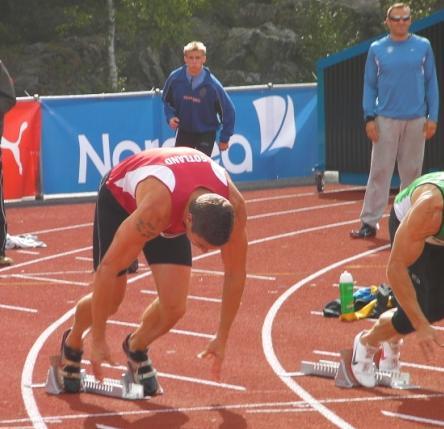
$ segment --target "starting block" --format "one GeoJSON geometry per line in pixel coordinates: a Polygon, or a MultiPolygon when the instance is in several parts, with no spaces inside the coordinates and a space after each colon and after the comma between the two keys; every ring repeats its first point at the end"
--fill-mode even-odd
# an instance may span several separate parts
{"type": "MultiPolygon", "coordinates": [[[[314,362],[306,361],[302,361],[300,370],[303,375],[311,375],[335,379],[335,385],[342,388],[352,388],[360,385],[353,375],[351,368],[352,350],[349,349],[340,351],[340,362],[322,361],[314,362]]],[[[416,389],[420,387],[410,383],[410,373],[382,371],[376,370],[376,385],[388,387],[396,389],[416,389]]]]}
{"type": "MultiPolygon", "coordinates": [[[[96,380],[94,376],[86,374],[85,370],[81,370],[80,380],[81,378],[81,392],[95,394],[129,400],[135,400],[150,399],[150,396],[144,396],[144,390],[142,385],[133,382],[132,375],[128,369],[123,375],[121,380],[112,379],[108,378],[104,378],[102,382],[96,380]]],[[[59,377],[58,370],[60,366],[61,355],[50,357],[51,365],[48,372],[45,388],[48,394],[56,395],[64,393],[63,384],[59,377]]],[[[159,387],[158,394],[162,394],[163,390],[159,387]]]]}

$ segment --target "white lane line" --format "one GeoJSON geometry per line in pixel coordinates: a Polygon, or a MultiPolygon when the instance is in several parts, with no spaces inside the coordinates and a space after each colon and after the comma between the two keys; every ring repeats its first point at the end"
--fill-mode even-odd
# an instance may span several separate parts
{"type": "Polygon", "coordinates": [[[265,213],[256,215],[248,216],[247,220],[252,220],[275,216],[305,212],[309,211],[334,207],[354,204],[358,202],[362,202],[362,200],[354,200],[354,201],[334,203],[335,204],[326,204],[314,206],[305,207],[296,209],[291,209],[282,211],[272,212],[265,213]]]}
{"type": "MultiPolygon", "coordinates": [[[[283,238],[287,238],[308,233],[320,231],[324,230],[343,226],[355,223],[360,219],[355,219],[353,220],[345,221],[313,227],[292,231],[285,233],[279,234],[258,239],[250,241],[247,245],[261,244],[265,242],[272,241],[283,238]]],[[[219,251],[213,251],[204,255],[208,255],[217,253],[219,251]]],[[[383,247],[389,249],[389,245],[383,247]]],[[[383,217],[387,217],[389,215],[383,215],[383,217]]]]}
{"type": "Polygon", "coordinates": [[[444,372],[444,368],[442,367],[433,366],[420,364],[409,362],[401,361],[401,366],[403,367],[407,367],[419,369],[428,371],[443,372],[444,372]]]}
{"type": "Polygon", "coordinates": [[[24,312],[34,313],[38,313],[38,310],[30,308],[15,306],[10,305],[0,304],[0,308],[11,310],[19,311],[24,312]]]}
{"type": "MultiPolygon", "coordinates": [[[[185,376],[175,374],[165,373],[158,370],[157,375],[160,377],[183,381],[197,384],[201,384],[216,387],[224,388],[232,390],[241,391],[246,391],[247,389],[243,386],[224,383],[217,382],[210,380],[206,380],[198,378],[185,376]]],[[[114,369],[119,371],[119,372],[127,370],[127,366],[121,365],[112,366],[108,364],[102,364],[103,367],[114,369]]],[[[91,365],[90,361],[86,359],[82,359],[82,364],[91,365]]]]}
{"type": "Polygon", "coordinates": [[[112,426],[100,424],[96,424],[96,428],[99,429],[120,429],[120,428],[112,426]]]}
{"type": "MultiPolygon", "coordinates": [[[[221,299],[217,298],[210,298],[198,296],[190,295],[188,295],[188,299],[201,301],[217,303],[221,303],[222,301],[221,299]]],[[[158,295],[157,291],[154,291],[143,289],[140,291],[142,294],[153,295],[158,295]]]]}
{"type": "Polygon", "coordinates": [[[403,420],[412,421],[424,424],[436,426],[444,426],[444,420],[438,420],[425,418],[412,415],[405,414],[392,412],[384,410],[380,410],[382,414],[388,417],[393,417],[398,418],[403,420]]]}
{"type": "MultiPolygon", "coordinates": [[[[198,337],[203,338],[210,339],[210,340],[214,338],[214,335],[207,334],[184,330],[174,329],[172,329],[168,332],[172,333],[182,335],[198,337]]],[[[128,327],[136,328],[140,326],[140,324],[139,323],[135,323],[113,320],[108,320],[107,323],[109,324],[128,327]]]]}
{"type": "Polygon", "coordinates": [[[35,426],[0,426],[0,429],[31,429],[35,426]]]}
{"type": "MultiPolygon", "coordinates": [[[[224,271],[208,270],[192,268],[192,272],[217,275],[221,276],[225,275],[224,271]]],[[[263,280],[268,280],[272,281],[276,280],[276,277],[270,276],[257,275],[251,274],[247,274],[247,278],[263,280]]]]}
{"type": "MultiPolygon", "coordinates": [[[[267,202],[275,200],[299,198],[302,197],[320,195],[316,192],[305,192],[307,193],[287,194],[268,197],[262,197],[250,199],[246,199],[246,203],[267,202]]],[[[365,187],[352,187],[345,189],[340,189],[325,191],[321,194],[325,195],[337,193],[341,193],[350,191],[361,190],[365,190],[365,187]]]]}
{"type": "Polygon", "coordinates": [[[311,408],[282,408],[280,409],[264,409],[246,410],[246,413],[251,414],[276,414],[291,413],[312,412],[317,411],[311,408]]]}
{"type": "MultiPolygon", "coordinates": [[[[241,404],[211,405],[194,407],[170,408],[155,408],[131,411],[121,411],[81,414],[74,414],[50,416],[43,417],[44,422],[49,423],[63,423],[63,421],[71,421],[79,419],[94,418],[133,416],[148,414],[162,414],[179,413],[202,412],[225,410],[246,410],[271,408],[296,407],[310,409],[305,401],[290,401],[288,402],[245,403],[241,404]]],[[[383,396],[369,396],[349,398],[326,399],[319,401],[325,404],[347,404],[351,402],[356,403],[363,403],[379,401],[384,402],[394,400],[399,400],[400,395],[385,395],[383,396]]],[[[411,394],[403,395],[401,399],[426,400],[436,398],[443,398],[444,394],[436,394],[411,394]]],[[[30,423],[30,418],[0,420],[0,425],[7,425],[23,423],[30,423]]]]}
{"type": "MultiPolygon", "coordinates": [[[[442,367],[427,365],[410,362],[407,362],[402,360],[401,362],[401,366],[404,367],[409,367],[423,370],[439,372],[444,372],[444,367],[442,367]]],[[[336,352],[332,352],[317,350],[313,350],[314,354],[330,356],[338,357],[341,355],[340,354],[336,352]]]]}
{"type": "Polygon", "coordinates": [[[264,353],[267,360],[272,369],[281,380],[285,384],[295,393],[303,399],[312,407],[315,409],[328,420],[339,428],[345,428],[350,429],[354,427],[322,404],[292,379],[281,375],[287,373],[281,364],[274,351],[272,333],[273,323],[281,306],[287,301],[287,299],[301,287],[333,269],[355,260],[372,254],[389,248],[390,245],[385,245],[344,259],[330,265],[320,270],[301,280],[286,290],[273,304],[266,316],[262,330],[262,340],[264,353]]]}
{"type": "Polygon", "coordinates": [[[33,235],[49,233],[64,231],[81,228],[86,227],[92,227],[93,223],[92,222],[88,222],[88,223],[73,225],[48,229],[30,232],[29,234],[33,235]]]}
{"type": "Polygon", "coordinates": [[[17,263],[13,265],[1,268],[0,273],[1,273],[26,266],[62,257],[71,255],[76,253],[80,253],[87,250],[91,250],[92,246],[87,246],[87,247],[76,249],[69,251],[56,254],[50,255],[43,257],[20,263],[17,263]]]}
{"type": "Polygon", "coordinates": [[[314,196],[316,192],[306,192],[308,193],[290,194],[280,195],[276,196],[266,197],[262,197],[250,199],[245,200],[246,203],[268,202],[275,200],[290,199],[303,197],[310,196],[314,196]]]}
{"type": "MultiPolygon", "coordinates": [[[[73,314],[75,309],[74,308],[63,315],[45,330],[39,337],[32,347],[27,356],[22,374],[22,396],[28,416],[35,422],[35,429],[45,429],[46,426],[40,413],[33,395],[32,391],[26,390],[25,386],[31,384],[33,370],[38,354],[48,337],[73,314]]],[[[332,224],[298,230],[251,241],[249,245],[259,244],[270,241],[315,231],[342,226],[354,223],[359,221],[359,218],[347,221],[332,224]]],[[[91,249],[91,245],[87,247],[45,257],[1,269],[0,272],[27,265],[77,253],[91,249]]],[[[221,252],[218,250],[195,256],[193,261],[211,257],[221,252]]],[[[127,283],[131,283],[151,275],[151,271],[132,277],[127,283]]]]}
{"type": "MultiPolygon", "coordinates": [[[[40,272],[27,272],[26,275],[31,276],[41,276],[60,275],[65,275],[76,274],[74,275],[83,274],[92,274],[92,269],[90,270],[72,270],[62,271],[40,272]]],[[[13,274],[0,274],[0,278],[7,278],[12,277],[15,275],[13,274]]]]}
{"type": "Polygon", "coordinates": [[[99,429],[120,429],[120,428],[112,426],[100,424],[96,424],[96,428],[99,429]]]}
{"type": "Polygon", "coordinates": [[[75,306],[61,317],[53,323],[40,335],[31,348],[26,358],[21,379],[21,392],[26,411],[35,429],[47,429],[47,427],[36,403],[33,391],[29,386],[33,385],[32,378],[35,364],[40,351],[49,336],[61,325],[73,315],[75,311],[75,306]]]}
{"type": "Polygon", "coordinates": [[[93,259],[92,257],[85,257],[77,256],[75,259],[77,260],[86,261],[90,262],[94,260],[93,259]]]}
{"type": "MultiPolygon", "coordinates": [[[[202,269],[192,268],[192,272],[208,274],[223,276],[225,275],[224,271],[212,270],[206,270],[202,269]]],[[[273,276],[265,276],[261,275],[247,274],[247,278],[253,279],[264,280],[275,281],[277,277],[273,276]]],[[[146,276],[151,275],[151,270],[140,274],[136,276],[129,279],[128,282],[134,283],[136,281],[146,276]]],[[[220,251],[212,251],[211,254],[212,256],[220,251]]],[[[201,258],[197,256],[193,258],[193,261],[201,258]]],[[[209,256],[209,253],[203,254],[209,256]]]]}
{"type": "Polygon", "coordinates": [[[84,287],[89,286],[89,282],[80,282],[68,280],[64,280],[45,277],[34,275],[34,276],[22,274],[13,274],[9,277],[15,278],[31,280],[60,284],[66,284],[80,286],[84,287]]]}
{"type": "Polygon", "coordinates": [[[329,356],[335,357],[339,357],[340,355],[341,354],[337,352],[333,352],[318,350],[313,350],[314,355],[315,354],[329,356]]]}
{"type": "Polygon", "coordinates": [[[17,253],[26,254],[35,255],[39,255],[40,253],[39,251],[35,251],[19,249],[18,251],[17,249],[17,253]]]}

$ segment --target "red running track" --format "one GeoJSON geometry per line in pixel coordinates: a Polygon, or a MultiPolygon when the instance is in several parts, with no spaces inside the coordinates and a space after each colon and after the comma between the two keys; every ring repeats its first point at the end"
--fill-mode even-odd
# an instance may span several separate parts
{"type": "MultiPolygon", "coordinates": [[[[151,348],[151,357],[159,372],[165,394],[149,401],[127,401],[87,394],[50,396],[43,389],[50,355],[57,353],[61,334],[70,324],[74,303],[88,291],[91,278],[91,239],[93,204],[52,205],[12,208],[7,211],[10,234],[34,233],[47,244],[46,248],[9,251],[17,264],[0,270],[0,295],[1,339],[0,428],[181,428],[185,429],[304,428],[372,428],[376,427],[407,428],[444,426],[443,387],[444,355],[426,363],[412,336],[407,339],[402,351],[403,371],[408,371],[419,389],[399,390],[379,387],[374,389],[341,389],[334,386],[334,380],[297,375],[301,360],[338,360],[339,349],[350,348],[356,332],[371,326],[369,320],[348,323],[322,317],[322,306],[338,296],[337,281],[343,269],[350,270],[359,286],[385,282],[385,265],[388,254],[387,218],[383,219],[377,239],[351,240],[348,235],[350,229],[357,226],[363,195],[362,189],[330,185],[324,194],[317,194],[312,186],[244,192],[249,216],[248,278],[243,302],[230,339],[221,383],[212,382],[207,362],[195,358],[216,329],[220,304],[222,268],[218,254],[195,255],[187,314],[170,333],[158,340],[151,348]]],[[[148,269],[144,264],[137,274],[131,276],[125,301],[108,326],[109,340],[119,367],[107,369],[107,376],[119,379],[125,360],[119,344],[138,321],[143,310],[153,298],[154,286],[148,269]]],[[[89,351],[87,340],[85,351],[86,361],[89,351]]]]}

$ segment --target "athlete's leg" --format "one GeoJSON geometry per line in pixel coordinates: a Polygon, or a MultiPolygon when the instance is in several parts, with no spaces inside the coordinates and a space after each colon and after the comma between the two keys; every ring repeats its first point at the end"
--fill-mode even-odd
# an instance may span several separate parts
{"type": "MultiPolygon", "coordinates": [[[[115,200],[107,188],[102,186],[99,191],[95,212],[93,231],[93,258],[94,270],[96,269],[114,237],[116,231],[120,225],[128,215],[115,200]]],[[[82,350],[82,338],[83,334],[92,324],[91,304],[92,298],[92,292],[79,300],[76,309],[73,326],[70,333],[66,339],[65,344],[70,347],[77,350],[82,350]]],[[[124,297],[126,286],[127,277],[125,272],[122,272],[118,279],[118,283],[116,290],[115,300],[108,316],[112,315],[116,312],[124,297]]]]}
{"type": "MultiPolygon", "coordinates": [[[[378,320],[369,331],[362,331],[354,338],[351,366],[352,373],[358,382],[365,387],[374,387],[376,384],[376,367],[374,361],[374,357],[383,342],[395,342],[394,338],[399,336],[392,324],[393,311],[389,310],[381,315],[378,320]]],[[[399,354],[397,357],[399,362],[399,354]]]]}
{"type": "Polygon", "coordinates": [[[185,313],[187,297],[189,288],[191,268],[190,266],[170,264],[153,264],[151,267],[158,292],[158,296],[149,306],[143,314],[142,321],[140,325],[131,336],[130,347],[131,350],[144,350],[148,346],[156,339],[169,331],[185,313]]]}
{"type": "Polygon", "coordinates": [[[132,335],[128,336],[123,343],[123,349],[128,357],[128,363],[134,381],[143,385],[145,396],[152,396],[158,394],[161,390],[157,379],[156,372],[148,355],[148,346],[156,339],[169,331],[185,313],[191,270],[190,266],[173,264],[152,264],[151,268],[158,292],[158,296],[144,312],[141,323],[132,335]]]}
{"type": "MultiPolygon", "coordinates": [[[[92,315],[91,311],[92,305],[92,292],[79,300],[76,307],[74,318],[74,322],[70,333],[65,342],[69,347],[79,350],[83,350],[83,342],[82,338],[83,334],[92,324],[92,315]]],[[[126,274],[119,277],[119,282],[116,288],[116,292],[115,299],[108,315],[108,317],[115,313],[118,309],[124,297],[126,289],[126,274]]]]}
{"type": "Polygon", "coordinates": [[[186,303],[190,280],[192,258],[191,251],[191,245],[187,237],[183,234],[174,238],[165,238],[160,236],[147,243],[144,249],[144,254],[151,268],[158,293],[158,296],[144,312],[141,324],[131,337],[130,343],[130,350],[145,350],[155,339],[169,331],[184,314],[186,307],[186,303]]]}
{"type": "Polygon", "coordinates": [[[382,314],[375,323],[372,328],[365,333],[361,337],[361,343],[374,347],[378,347],[383,342],[389,341],[390,342],[394,342],[400,339],[402,335],[394,328],[392,321],[396,309],[390,309],[382,314]]]}

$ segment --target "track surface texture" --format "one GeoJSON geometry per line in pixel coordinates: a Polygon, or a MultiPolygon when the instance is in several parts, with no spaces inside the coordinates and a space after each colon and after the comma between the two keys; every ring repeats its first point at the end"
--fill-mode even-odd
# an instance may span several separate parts
{"type": "MultiPolygon", "coordinates": [[[[47,244],[46,248],[8,251],[16,264],[0,270],[0,295],[1,339],[0,428],[166,428],[171,429],[318,428],[411,428],[444,426],[444,354],[436,355],[432,361],[425,361],[413,336],[407,338],[402,350],[403,372],[409,372],[418,389],[397,390],[383,387],[343,389],[336,387],[332,379],[299,375],[300,361],[339,361],[339,350],[351,347],[355,333],[372,325],[370,320],[344,322],[322,316],[323,305],[338,297],[338,278],[345,268],[352,273],[358,286],[386,283],[385,269],[389,248],[386,213],[376,238],[365,240],[349,239],[349,230],[358,227],[364,189],[330,184],[323,193],[318,194],[313,186],[249,191],[244,192],[248,210],[248,278],[241,308],[232,330],[220,383],[211,379],[208,362],[196,358],[216,330],[219,315],[222,279],[222,265],[217,251],[202,255],[195,251],[187,313],[174,329],[151,346],[150,355],[166,393],[150,400],[127,401],[84,393],[50,396],[44,388],[50,356],[58,352],[61,335],[71,324],[74,304],[88,291],[92,274],[91,247],[93,203],[61,204],[8,208],[7,213],[10,234],[34,233],[47,244]]],[[[140,270],[130,276],[125,301],[107,325],[108,339],[118,366],[106,368],[106,376],[119,379],[126,364],[120,343],[138,322],[144,309],[155,297],[155,287],[145,261],[140,257],[140,270]]],[[[84,368],[90,372],[88,338],[85,345],[84,368]]]]}

